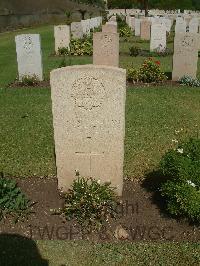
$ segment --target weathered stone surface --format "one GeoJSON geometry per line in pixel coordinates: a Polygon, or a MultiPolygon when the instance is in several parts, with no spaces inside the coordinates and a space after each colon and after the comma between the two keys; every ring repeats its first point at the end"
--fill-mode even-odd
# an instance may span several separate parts
{"type": "Polygon", "coordinates": [[[117,33],[117,25],[111,24],[106,23],[106,24],[102,26],[102,32],[107,33],[117,33]]]}
{"type": "Polygon", "coordinates": [[[52,71],[50,75],[51,90],[53,117],[54,134],[58,184],[60,190],[67,191],[75,178],[79,175],[83,177],[92,177],[104,182],[111,182],[117,189],[117,194],[122,195],[123,177],[124,139],[125,133],[125,109],[126,87],[126,71],[122,69],[103,66],[86,65],[82,66],[74,66],[57,69],[52,71]]]}
{"type": "Polygon", "coordinates": [[[103,65],[119,67],[119,34],[117,33],[110,33],[98,32],[93,34],[93,64],[96,65],[103,65]]]}
{"type": "Polygon", "coordinates": [[[195,78],[196,77],[197,69],[198,56],[199,44],[200,40],[198,34],[190,33],[178,33],[175,35],[174,46],[173,67],[172,79],[176,81],[185,75],[188,75],[195,78]]]}
{"type": "Polygon", "coordinates": [[[160,24],[162,23],[156,24],[158,23],[153,23],[151,27],[151,36],[150,47],[150,51],[158,50],[159,51],[164,51],[166,48],[166,28],[165,24],[160,24]]]}
{"type": "Polygon", "coordinates": [[[54,30],[55,46],[55,52],[58,53],[58,49],[60,48],[67,47],[69,48],[70,42],[70,27],[67,25],[60,25],[58,26],[54,26],[54,30]]]}
{"type": "Polygon", "coordinates": [[[72,22],[71,25],[71,30],[72,38],[75,39],[79,39],[83,38],[83,30],[82,23],[80,22],[72,22]]]}
{"type": "Polygon", "coordinates": [[[42,81],[43,79],[43,74],[42,59],[41,52],[40,35],[38,34],[21,34],[23,35],[18,35],[15,37],[18,68],[19,80],[21,81],[24,76],[28,76],[32,77],[36,76],[38,80],[42,81]]]}
{"type": "Polygon", "coordinates": [[[141,21],[141,39],[146,40],[150,40],[151,34],[151,22],[145,19],[141,21]]]}

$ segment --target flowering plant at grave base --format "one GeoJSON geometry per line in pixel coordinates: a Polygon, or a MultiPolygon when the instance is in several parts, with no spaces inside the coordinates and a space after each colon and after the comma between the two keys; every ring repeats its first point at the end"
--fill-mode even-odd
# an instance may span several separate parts
{"type": "Polygon", "coordinates": [[[69,55],[80,56],[87,55],[91,56],[93,53],[93,51],[92,40],[90,36],[89,37],[85,37],[82,39],[72,39],[70,43],[70,48],[65,47],[63,48],[59,48],[58,51],[59,55],[69,55]]]}
{"type": "Polygon", "coordinates": [[[28,75],[24,75],[21,80],[20,83],[25,86],[32,86],[36,85],[40,82],[37,76],[35,75],[30,75],[32,76],[28,75]]]}
{"type": "Polygon", "coordinates": [[[200,80],[199,80],[195,78],[193,78],[190,76],[185,75],[184,77],[183,75],[183,77],[179,79],[179,82],[181,85],[193,87],[200,87],[200,80]]]}
{"type": "Polygon", "coordinates": [[[155,82],[159,83],[164,81],[168,79],[167,78],[163,72],[161,70],[160,65],[160,61],[155,60],[152,58],[147,58],[139,69],[135,69],[132,67],[128,69],[128,80],[133,82],[137,82],[150,83],[155,82]]]}
{"type": "Polygon", "coordinates": [[[181,217],[182,216],[196,222],[200,222],[200,139],[191,138],[189,141],[181,143],[177,149],[168,151],[163,157],[160,163],[160,168],[161,172],[165,178],[160,187],[161,194],[164,198],[166,202],[167,209],[171,215],[177,216],[181,217]]]}
{"type": "Polygon", "coordinates": [[[115,217],[117,212],[117,207],[116,209],[117,201],[117,197],[115,193],[115,188],[111,187],[109,183],[103,183],[101,184],[100,180],[96,180],[92,178],[86,178],[78,177],[73,183],[72,188],[65,196],[65,203],[63,211],[66,218],[70,220],[72,219],[76,219],[83,229],[90,231],[96,230],[100,229],[102,225],[109,221],[109,219],[115,217]]]}

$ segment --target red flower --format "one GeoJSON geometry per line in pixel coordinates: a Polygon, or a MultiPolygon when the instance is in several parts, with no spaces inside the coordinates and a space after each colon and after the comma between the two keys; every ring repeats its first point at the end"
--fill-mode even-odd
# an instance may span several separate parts
{"type": "Polygon", "coordinates": [[[160,61],[156,61],[154,62],[158,65],[160,65],[160,61]]]}

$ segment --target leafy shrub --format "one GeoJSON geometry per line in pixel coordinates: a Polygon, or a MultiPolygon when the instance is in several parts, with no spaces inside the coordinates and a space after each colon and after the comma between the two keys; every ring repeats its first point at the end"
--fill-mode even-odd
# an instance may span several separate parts
{"type": "Polygon", "coordinates": [[[121,28],[120,27],[119,34],[120,32],[120,37],[124,37],[127,38],[131,37],[132,33],[132,32],[129,26],[127,25],[125,26],[121,28]]]}
{"type": "Polygon", "coordinates": [[[58,50],[58,54],[61,55],[68,55],[69,53],[69,48],[67,47],[59,47],[58,50]]]}
{"type": "Polygon", "coordinates": [[[21,191],[14,180],[1,177],[0,180],[0,219],[1,219],[8,214],[15,214],[17,219],[25,212],[26,212],[30,204],[29,200],[26,197],[21,191]]]}
{"type": "Polygon", "coordinates": [[[193,78],[189,76],[184,75],[186,76],[183,76],[183,77],[179,79],[179,83],[182,85],[193,87],[200,87],[200,80],[196,79],[197,78],[193,78]]]}
{"type": "Polygon", "coordinates": [[[101,225],[110,218],[115,216],[116,210],[116,195],[114,189],[110,185],[110,183],[101,184],[96,180],[91,178],[89,179],[78,177],[73,183],[72,189],[67,193],[65,197],[65,201],[64,212],[67,219],[71,219],[75,218],[81,226],[85,229],[100,229],[101,225]]]}
{"type": "Polygon", "coordinates": [[[129,48],[130,54],[130,56],[134,56],[135,57],[139,55],[141,50],[140,48],[136,46],[133,46],[129,48]]]}
{"type": "Polygon", "coordinates": [[[72,39],[70,43],[70,48],[66,47],[67,48],[59,48],[58,53],[59,51],[59,55],[70,55],[79,56],[88,55],[92,55],[93,51],[92,41],[91,37],[85,37],[82,39],[72,39]]]}
{"type": "Polygon", "coordinates": [[[170,214],[177,216],[183,216],[188,218],[194,221],[200,222],[200,139],[191,139],[188,141],[180,144],[176,150],[171,150],[166,153],[163,157],[160,164],[160,168],[163,175],[166,179],[161,186],[160,190],[162,195],[165,199],[167,204],[167,208],[170,214]]]}
{"type": "Polygon", "coordinates": [[[139,81],[138,78],[138,69],[134,68],[135,67],[130,67],[129,69],[128,67],[127,73],[127,77],[128,81],[133,82],[138,82],[139,81]]]}
{"type": "Polygon", "coordinates": [[[132,67],[128,69],[128,77],[129,81],[135,82],[139,82],[150,83],[155,82],[159,83],[165,81],[167,78],[163,72],[161,70],[160,65],[160,61],[156,61],[151,58],[147,58],[149,59],[146,59],[140,68],[136,70],[133,68],[132,67]]]}
{"type": "Polygon", "coordinates": [[[31,76],[29,75],[25,75],[21,78],[23,79],[19,82],[23,85],[26,86],[33,86],[38,84],[39,82],[39,80],[37,76],[35,75],[31,76]]]}

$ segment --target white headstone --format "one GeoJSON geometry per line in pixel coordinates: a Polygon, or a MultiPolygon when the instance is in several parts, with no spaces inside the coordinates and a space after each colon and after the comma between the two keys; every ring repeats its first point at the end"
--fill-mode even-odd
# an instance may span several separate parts
{"type": "Polygon", "coordinates": [[[150,51],[158,50],[159,51],[164,51],[166,48],[166,28],[165,24],[158,23],[160,24],[153,23],[151,27],[151,36],[150,47],[150,51]]]}
{"type": "Polygon", "coordinates": [[[86,65],[82,66],[74,66],[57,69],[52,71],[50,75],[53,119],[56,160],[58,183],[58,187],[63,191],[67,191],[70,187],[78,175],[82,177],[94,178],[103,182],[111,182],[111,185],[117,188],[118,195],[122,195],[123,179],[124,138],[125,136],[125,109],[126,87],[126,71],[122,69],[103,66],[86,65]]]}
{"type": "Polygon", "coordinates": [[[43,80],[43,75],[42,58],[41,54],[40,35],[38,34],[21,34],[23,35],[18,35],[15,37],[18,68],[19,80],[21,81],[24,76],[34,77],[38,77],[36,78],[41,81],[43,80]]]}
{"type": "Polygon", "coordinates": [[[82,39],[83,37],[83,30],[82,23],[80,22],[72,22],[71,25],[71,30],[72,38],[75,39],[82,39]]]}
{"type": "Polygon", "coordinates": [[[199,34],[192,33],[186,32],[188,33],[177,33],[175,36],[174,45],[173,66],[172,80],[177,80],[185,75],[190,76],[194,78],[196,78],[197,68],[198,56],[198,52],[199,48],[200,38],[199,34]]]}
{"type": "Polygon", "coordinates": [[[60,25],[58,26],[54,26],[54,30],[55,46],[55,52],[58,53],[59,48],[69,48],[70,42],[70,27],[67,25],[60,25]]]}

